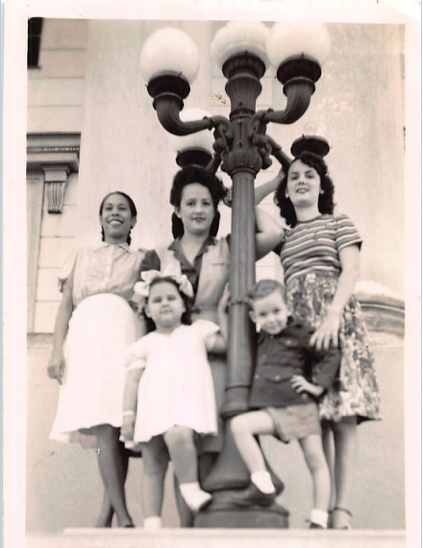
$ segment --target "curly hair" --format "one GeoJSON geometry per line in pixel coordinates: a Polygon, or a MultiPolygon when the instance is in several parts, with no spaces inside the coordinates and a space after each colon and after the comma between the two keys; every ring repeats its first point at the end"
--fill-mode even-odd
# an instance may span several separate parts
{"type": "Polygon", "coordinates": [[[263,279],[258,282],[248,291],[247,298],[250,308],[251,308],[254,302],[261,299],[266,297],[276,291],[280,293],[282,297],[284,302],[286,302],[286,291],[284,285],[277,281],[273,279],[263,279]]]}
{"type": "MultiPolygon", "coordinates": [[[[210,193],[215,211],[215,215],[210,228],[210,234],[215,237],[219,227],[220,215],[218,211],[218,204],[224,197],[226,193],[225,188],[221,180],[211,173],[199,166],[195,166],[191,165],[184,168],[177,172],[174,178],[170,194],[170,204],[177,208],[180,208],[183,190],[187,185],[197,183],[206,187],[210,193]]],[[[180,218],[173,212],[172,219],[172,232],[174,238],[181,237],[184,232],[184,227],[180,218]]]]}
{"type": "MultiPolygon", "coordinates": [[[[334,209],[334,185],[328,173],[328,169],[326,164],[322,157],[312,152],[304,151],[294,158],[291,165],[298,160],[316,170],[320,178],[322,192],[319,196],[318,205],[319,212],[323,214],[332,214],[334,209]]],[[[274,197],[275,204],[279,207],[281,215],[286,221],[289,226],[293,227],[297,224],[297,219],[294,207],[290,199],[286,197],[289,169],[288,170],[276,191],[274,197]]]]}
{"type": "MultiPolygon", "coordinates": [[[[173,285],[177,290],[183,301],[185,306],[185,310],[181,318],[181,323],[187,325],[191,325],[191,299],[183,293],[181,292],[178,284],[174,278],[170,276],[160,277],[154,278],[150,285],[150,292],[153,287],[162,283],[169,283],[173,285]]],[[[156,326],[154,322],[146,313],[144,307],[142,312],[147,326],[147,331],[148,333],[156,330],[156,326]]],[[[146,300],[145,307],[148,303],[148,297],[146,300]]]]}
{"type": "MultiPolygon", "coordinates": [[[[100,205],[99,212],[100,217],[103,211],[104,205],[107,199],[111,196],[116,194],[121,196],[125,198],[127,202],[131,212],[131,216],[137,218],[137,209],[134,202],[130,196],[123,192],[119,191],[114,191],[107,194],[103,199],[100,205]]],[[[131,231],[129,231],[127,238],[127,244],[130,245],[131,243],[131,237],[130,235],[131,231]]],[[[102,237],[102,241],[106,241],[103,227],[101,230],[102,237]]]]}

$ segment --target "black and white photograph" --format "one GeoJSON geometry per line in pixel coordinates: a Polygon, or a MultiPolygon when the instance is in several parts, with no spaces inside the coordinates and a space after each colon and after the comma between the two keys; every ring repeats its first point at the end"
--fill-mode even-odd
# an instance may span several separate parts
{"type": "Polygon", "coordinates": [[[414,2],[238,1],[231,4],[200,1],[150,2],[38,2],[6,2],[4,7],[3,288],[3,530],[5,548],[140,547],[276,547],[402,548],[420,545],[421,431],[420,280],[421,276],[420,7],[414,2]]]}

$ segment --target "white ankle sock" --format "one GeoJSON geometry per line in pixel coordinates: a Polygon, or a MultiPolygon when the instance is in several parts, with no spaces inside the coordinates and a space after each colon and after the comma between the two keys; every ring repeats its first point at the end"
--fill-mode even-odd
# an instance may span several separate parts
{"type": "Polygon", "coordinates": [[[145,518],[144,517],[144,521],[143,525],[144,529],[149,530],[156,530],[161,528],[162,526],[162,522],[161,517],[157,516],[153,516],[145,518]]]}
{"type": "Polygon", "coordinates": [[[255,473],[251,474],[251,480],[256,486],[259,490],[266,494],[270,494],[275,492],[275,488],[272,482],[271,477],[269,472],[265,471],[255,472],[255,473]]]}
{"type": "Polygon", "coordinates": [[[203,507],[207,502],[211,500],[212,496],[207,492],[202,490],[198,482],[194,482],[190,483],[180,484],[181,493],[183,497],[189,508],[193,511],[197,511],[203,507]]]}
{"type": "Polygon", "coordinates": [[[318,509],[314,509],[311,511],[310,518],[310,522],[315,523],[322,526],[323,528],[327,528],[328,520],[328,512],[323,510],[318,509]]]}

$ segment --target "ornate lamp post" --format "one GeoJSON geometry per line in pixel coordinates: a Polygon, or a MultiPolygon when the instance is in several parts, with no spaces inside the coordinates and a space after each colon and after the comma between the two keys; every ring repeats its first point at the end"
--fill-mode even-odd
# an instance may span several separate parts
{"type": "MultiPolygon", "coordinates": [[[[193,161],[192,153],[196,154],[195,163],[208,163],[207,169],[216,171],[219,166],[230,175],[233,185],[230,288],[231,292],[231,305],[229,319],[230,337],[228,349],[228,380],[222,417],[227,418],[248,410],[247,400],[253,366],[253,340],[245,296],[255,277],[255,258],[254,181],[257,173],[271,165],[271,154],[286,168],[289,164],[289,159],[274,140],[266,134],[267,123],[290,124],[298,120],[307,110],[329,48],[328,33],[323,25],[291,25],[277,22],[270,30],[261,22],[230,22],[217,32],[211,46],[212,55],[220,66],[227,81],[225,88],[231,102],[230,119],[221,116],[195,115],[184,116],[182,110],[199,65],[197,48],[191,38],[177,28],[162,28],[151,35],[145,42],[140,59],[141,69],[160,122],[167,131],[176,136],[184,136],[214,129],[214,158],[207,154],[207,145],[195,143],[185,146],[184,154],[179,154],[178,163],[184,165],[193,161]],[[268,110],[256,111],[256,101],[262,90],[260,81],[270,60],[277,71],[277,77],[287,98],[286,108],[281,111],[268,110]]],[[[206,481],[205,488],[214,493],[213,504],[196,518],[196,527],[287,527],[287,511],[276,505],[269,508],[236,509],[226,502],[229,490],[246,487],[249,475],[234,446],[230,436],[226,435],[224,448],[215,467],[206,481]]],[[[282,484],[275,478],[281,491],[282,484]]]]}

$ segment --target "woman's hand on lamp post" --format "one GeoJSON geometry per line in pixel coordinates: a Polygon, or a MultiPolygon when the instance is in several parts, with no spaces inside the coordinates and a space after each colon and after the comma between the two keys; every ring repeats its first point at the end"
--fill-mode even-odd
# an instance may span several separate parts
{"type": "Polygon", "coordinates": [[[275,177],[262,185],[255,190],[255,204],[258,205],[265,197],[271,193],[276,191],[285,176],[285,172],[282,166],[279,171],[275,177]]]}
{"type": "Polygon", "coordinates": [[[223,203],[228,207],[230,208],[232,207],[233,197],[233,191],[232,187],[225,187],[226,194],[225,195],[223,199],[223,203]]]}

